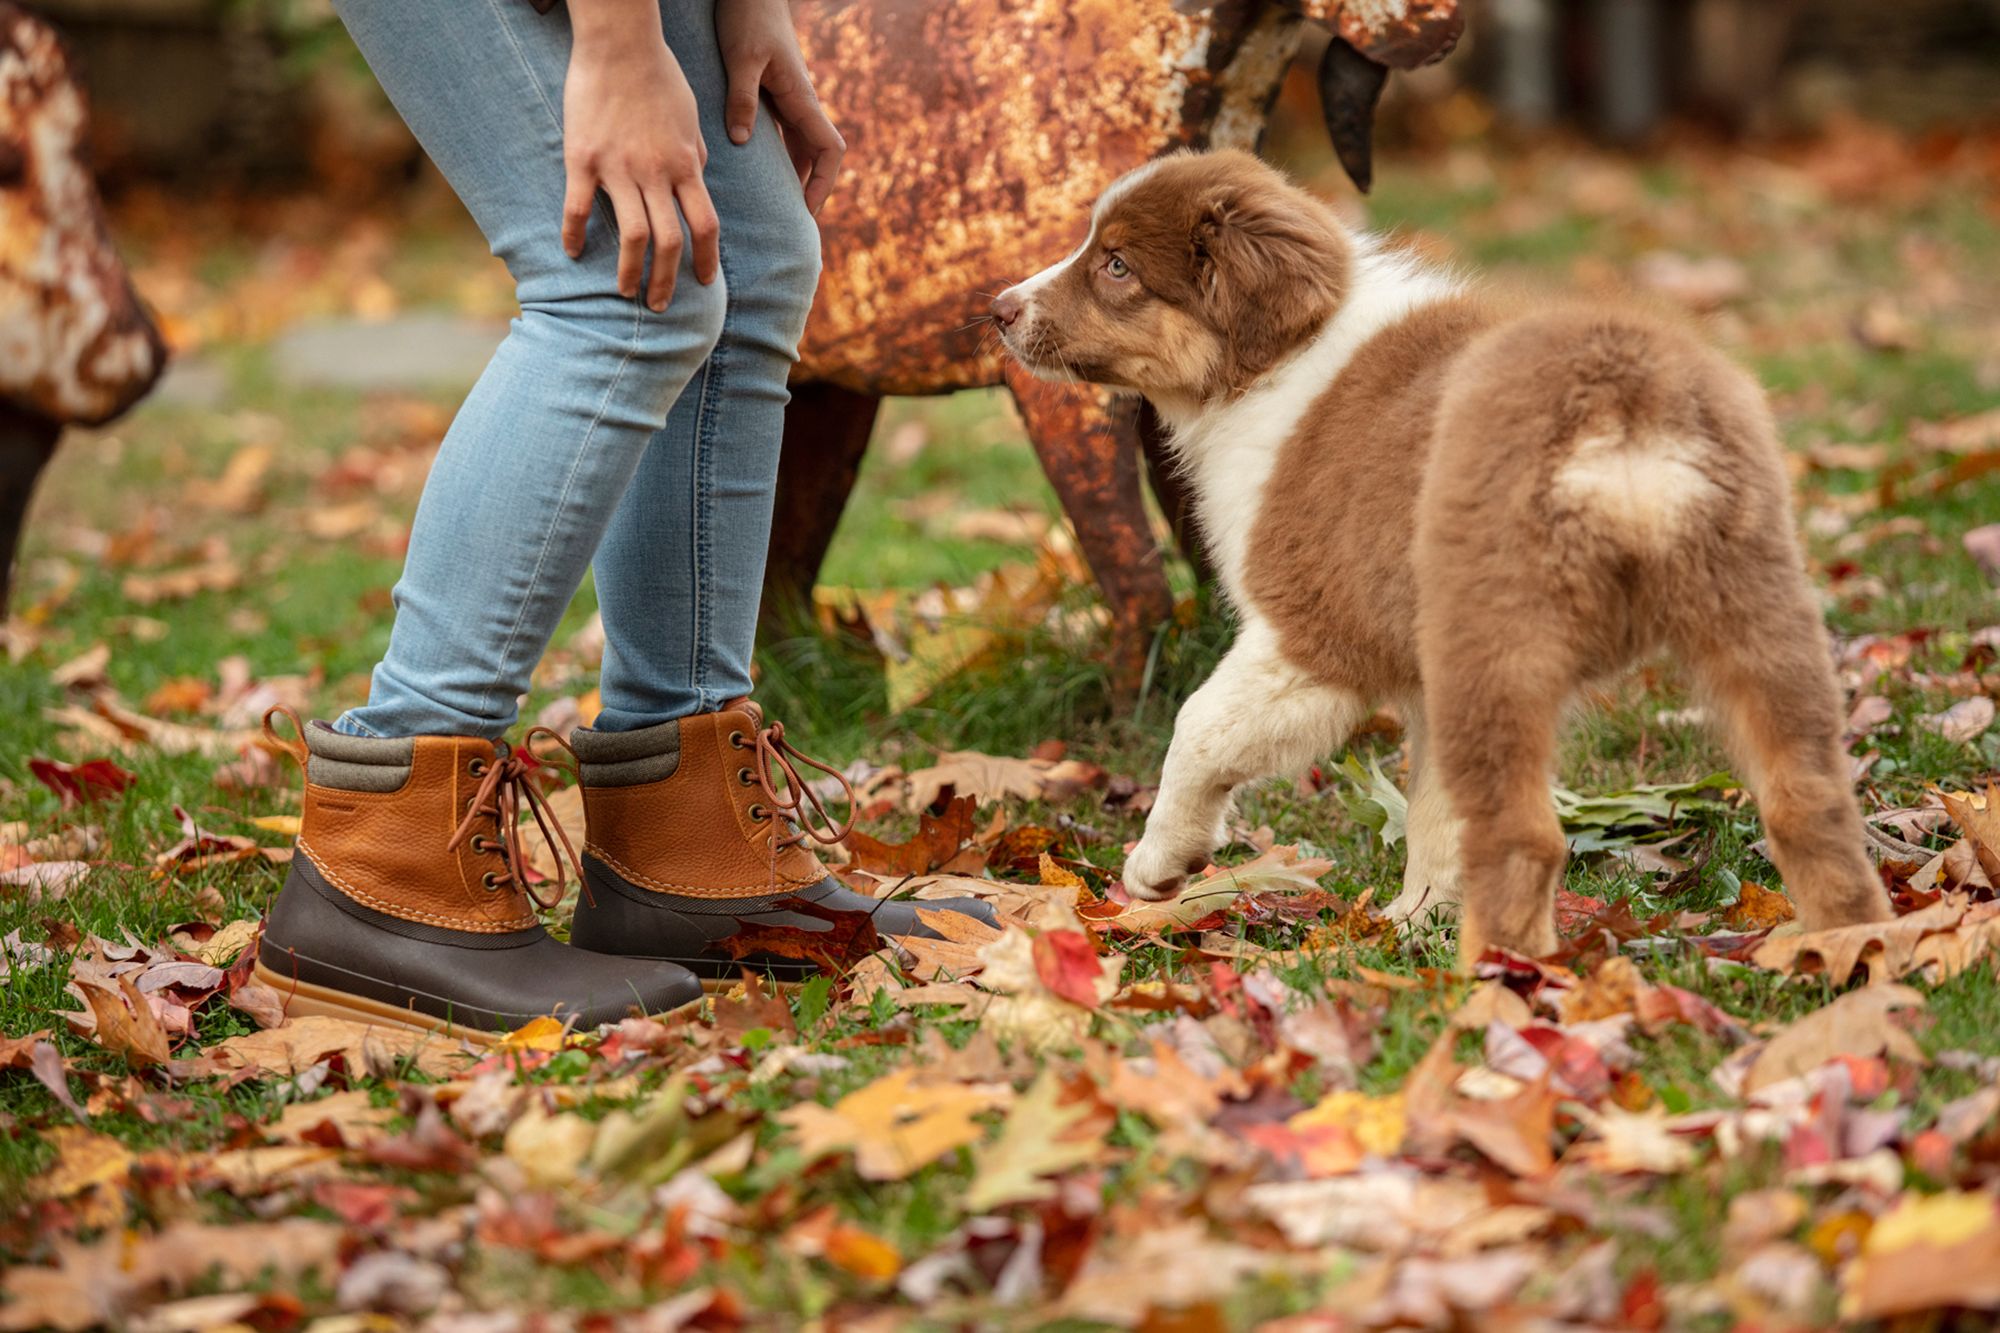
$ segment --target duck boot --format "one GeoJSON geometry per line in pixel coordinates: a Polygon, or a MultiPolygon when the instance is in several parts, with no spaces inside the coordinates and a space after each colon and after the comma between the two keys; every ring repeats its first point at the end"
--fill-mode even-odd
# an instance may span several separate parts
{"type": "Polygon", "coordinates": [[[501,744],[470,737],[355,738],[318,723],[301,729],[305,744],[292,748],[307,770],[302,824],[288,878],[268,914],[255,969],[257,979],[279,992],[290,1015],[327,1015],[438,1030],[479,1041],[537,1018],[550,1015],[587,1028],[637,1012],[664,1013],[702,995],[690,972],[667,963],[612,957],[563,944],[544,932],[524,877],[526,863],[517,828],[518,802],[525,796],[539,823],[550,826],[525,759],[501,744]]]}
{"type": "Polygon", "coordinates": [[[670,961],[697,973],[711,989],[734,980],[746,966],[789,984],[820,970],[816,964],[728,943],[747,928],[776,926],[815,932],[832,931],[835,924],[785,903],[795,899],[829,911],[867,913],[882,936],[940,937],[917,916],[917,910],[958,912],[990,925],[997,920],[991,905],[972,897],[914,902],[877,899],[855,893],[828,872],[806,843],[832,844],[845,836],[801,778],[793,760],[838,777],[837,772],[791,748],[780,724],[766,725],[756,705],[740,699],[721,710],[626,733],[576,729],[571,735],[586,812],[586,843],[581,859],[586,890],[576,912],[570,938],[587,949],[670,961]]]}

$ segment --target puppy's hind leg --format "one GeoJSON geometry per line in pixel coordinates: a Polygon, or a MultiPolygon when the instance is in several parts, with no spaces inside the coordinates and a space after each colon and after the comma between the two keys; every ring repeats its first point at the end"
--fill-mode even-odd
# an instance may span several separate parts
{"type": "Polygon", "coordinates": [[[1477,598],[1518,624],[1533,624],[1534,608],[1547,604],[1531,584],[1519,584],[1510,603],[1498,587],[1443,589],[1427,612],[1420,639],[1430,755],[1461,823],[1462,896],[1460,966],[1470,968],[1489,947],[1501,947],[1532,957],[1546,956],[1558,947],[1553,905],[1567,855],[1567,846],[1550,791],[1559,724],[1578,677],[1561,635],[1541,626],[1535,634],[1475,641],[1451,632],[1450,626],[1473,623],[1470,598],[1477,598]]]}
{"type": "Polygon", "coordinates": [[[1369,712],[1361,697],[1306,676],[1282,657],[1275,633],[1260,620],[1246,619],[1236,642],[1212,676],[1181,706],[1157,795],[1142,838],[1126,861],[1123,884],[1135,898],[1159,900],[1173,897],[1222,841],[1232,790],[1243,783],[1299,767],[1338,747],[1369,712]]]}
{"type": "Polygon", "coordinates": [[[1731,577],[1726,615],[1710,618],[1679,637],[1681,649],[1708,696],[1725,740],[1757,800],[1775,863],[1797,903],[1802,927],[1814,930],[1886,920],[1893,916],[1888,897],[1864,850],[1866,840],[1840,740],[1842,717],[1823,625],[1796,566],[1775,567],[1755,584],[1739,570],[1731,577]]]}

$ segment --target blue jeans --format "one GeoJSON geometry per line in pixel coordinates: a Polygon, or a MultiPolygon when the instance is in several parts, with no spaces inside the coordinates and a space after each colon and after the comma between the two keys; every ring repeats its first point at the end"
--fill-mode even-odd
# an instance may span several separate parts
{"type": "Polygon", "coordinates": [[[562,6],[543,16],[524,0],[335,0],[342,19],[395,105],[514,277],[521,312],[445,436],[415,517],[389,649],[373,676],[369,702],[335,723],[348,734],[500,736],[517,718],[517,701],[593,558],[605,633],[600,729],[633,729],[712,709],[751,690],[749,668],[770,526],[787,381],[819,271],[818,235],[777,129],[764,110],[747,145],[731,144],[723,122],[725,79],[708,0],[661,0],[663,31],[697,98],[710,157],[704,177],[721,222],[721,277],[706,287],[695,280],[686,246],[669,309],[659,314],[616,291],[617,235],[610,206],[601,194],[581,260],[564,254],[559,236],[564,183],[561,112],[571,30],[562,6]]]}

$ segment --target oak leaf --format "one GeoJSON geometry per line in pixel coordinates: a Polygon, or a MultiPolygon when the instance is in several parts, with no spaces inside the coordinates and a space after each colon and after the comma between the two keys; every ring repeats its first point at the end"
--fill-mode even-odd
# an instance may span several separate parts
{"type": "Polygon", "coordinates": [[[1924,1005],[1924,994],[1907,986],[1883,984],[1845,993],[1829,1004],[1801,1018],[1770,1039],[1752,1062],[1743,1086],[1747,1094],[1808,1072],[1840,1056],[1870,1057],[1884,1055],[1915,1065],[1928,1062],[1912,1035],[1891,1017],[1896,1010],[1924,1005]]]}
{"type": "Polygon", "coordinates": [[[930,1163],[979,1140],[985,1131],[975,1116],[1011,1101],[1011,1092],[1004,1088],[966,1086],[952,1083],[918,1083],[916,1070],[901,1068],[842,1098],[831,1107],[803,1102],[776,1117],[791,1130],[805,1159],[811,1161],[834,1153],[852,1152],[858,1175],[870,1181],[901,1180],[930,1163]]]}
{"type": "Polygon", "coordinates": [[[1066,1089],[1052,1069],[1045,1067],[1008,1114],[997,1140],[974,1153],[976,1172],[963,1203],[966,1209],[977,1214],[1005,1204],[1039,1201],[1055,1196],[1056,1188],[1044,1179],[1084,1167],[1099,1157],[1109,1122],[1091,1096],[1065,1096],[1066,1089]]]}

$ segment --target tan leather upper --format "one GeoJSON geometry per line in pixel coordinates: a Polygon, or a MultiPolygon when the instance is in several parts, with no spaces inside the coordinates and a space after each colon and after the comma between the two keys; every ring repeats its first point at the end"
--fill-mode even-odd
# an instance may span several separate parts
{"type": "Polygon", "coordinates": [[[759,717],[747,707],[688,717],[680,722],[680,757],[675,773],[661,781],[627,786],[582,786],[587,826],[586,850],[633,884],[659,891],[697,897],[732,898],[791,891],[819,881],[827,872],[812,853],[799,845],[777,846],[791,832],[782,820],[767,809],[752,768],[759,717]]]}
{"type": "Polygon", "coordinates": [[[446,848],[473,801],[483,770],[497,761],[493,742],[473,738],[417,737],[409,778],[400,790],[379,794],[306,783],[299,847],[330,884],[365,906],[405,920],[472,932],[497,933],[525,929],[538,921],[530,898],[508,878],[497,824],[452,850],[446,848]],[[488,887],[489,874],[500,887],[488,887]]]}

